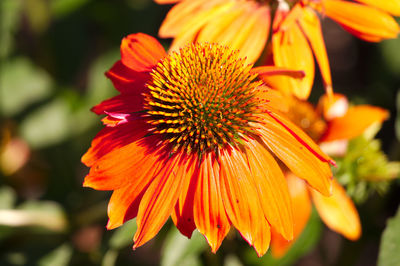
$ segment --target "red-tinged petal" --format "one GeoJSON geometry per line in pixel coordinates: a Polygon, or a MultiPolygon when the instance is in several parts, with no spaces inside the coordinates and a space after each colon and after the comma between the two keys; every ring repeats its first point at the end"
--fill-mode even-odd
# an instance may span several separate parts
{"type": "Polygon", "coordinates": [[[183,181],[186,176],[184,165],[188,157],[184,154],[179,154],[172,157],[168,158],[160,171],[154,178],[152,182],[147,189],[140,203],[136,221],[137,221],[138,228],[134,236],[134,249],[146,243],[157,234],[173,211],[181,191],[183,181]]]}
{"type": "Polygon", "coordinates": [[[143,174],[149,172],[154,166],[159,158],[155,153],[153,156],[148,156],[149,149],[148,144],[144,144],[143,139],[111,151],[106,154],[99,159],[94,161],[89,173],[85,178],[83,186],[90,187],[100,190],[112,190],[117,189],[125,185],[138,181],[143,174]]]}
{"type": "MultiPolygon", "coordinates": [[[[262,241],[263,236],[260,234],[266,230],[262,228],[266,225],[266,220],[262,211],[253,179],[247,161],[242,152],[234,148],[230,149],[232,150],[223,149],[220,154],[221,176],[221,194],[228,218],[237,229],[245,240],[251,245],[254,246],[257,241],[262,241]]],[[[257,250],[258,255],[266,252],[266,250],[257,250]]],[[[267,248],[265,244],[261,246],[267,248]]]]}
{"type": "Polygon", "coordinates": [[[319,10],[340,24],[346,29],[351,29],[351,33],[368,41],[372,41],[382,39],[396,38],[400,30],[400,28],[396,21],[388,14],[375,8],[364,5],[346,1],[330,0],[324,0],[319,10]]]}
{"type": "Polygon", "coordinates": [[[305,76],[302,80],[283,77],[278,78],[282,82],[280,86],[284,91],[289,91],[297,97],[301,99],[307,99],[310,93],[314,78],[314,72],[315,70],[313,54],[306,38],[297,23],[282,23],[277,32],[272,35],[272,41],[273,59],[276,66],[296,70],[302,70],[305,72],[305,76]]]}
{"type": "Polygon", "coordinates": [[[121,125],[117,128],[113,128],[107,127],[103,128],[94,138],[89,149],[82,157],[81,161],[89,167],[96,163],[99,159],[108,153],[114,150],[117,150],[142,138],[147,134],[148,124],[143,120],[136,120],[132,123],[128,123],[121,125]]]}
{"type": "Polygon", "coordinates": [[[312,189],[310,190],[316,208],[321,218],[330,229],[341,234],[347,238],[351,240],[356,240],[360,237],[361,233],[361,226],[359,216],[354,204],[341,185],[340,186],[335,179],[333,182],[333,193],[331,197],[326,197],[322,195],[318,192],[312,189]]]}
{"type": "Polygon", "coordinates": [[[196,226],[193,212],[194,208],[194,197],[197,185],[199,174],[199,163],[198,159],[193,157],[193,159],[187,161],[187,165],[185,167],[187,172],[183,182],[182,189],[178,201],[175,206],[174,210],[171,215],[172,220],[178,229],[181,233],[189,238],[191,238],[192,233],[196,226]]]}
{"type": "Polygon", "coordinates": [[[252,69],[252,73],[253,72],[257,73],[262,80],[266,79],[266,80],[271,76],[279,75],[288,76],[297,79],[301,79],[305,77],[305,72],[301,70],[293,70],[285,68],[273,66],[259,66],[261,67],[256,67],[252,69]]]}
{"type": "Polygon", "coordinates": [[[327,130],[321,141],[327,142],[328,141],[347,139],[351,139],[360,135],[370,126],[376,123],[381,123],[390,116],[387,110],[378,107],[367,105],[360,105],[358,106],[354,106],[349,108],[347,113],[343,116],[332,119],[328,124],[327,130]]]}
{"type": "Polygon", "coordinates": [[[327,92],[330,93],[332,92],[332,82],[330,68],[327,54],[323,37],[320,22],[317,16],[311,8],[303,8],[303,15],[298,21],[302,30],[307,38],[315,56],[319,66],[324,82],[327,92]]]}
{"type": "Polygon", "coordinates": [[[190,19],[184,24],[182,24],[182,27],[179,32],[176,36],[169,50],[176,50],[184,46],[189,43],[195,42],[198,35],[201,29],[209,22],[223,15],[227,12],[231,10],[231,8],[234,3],[230,2],[227,3],[219,1],[215,1],[207,5],[207,9],[202,9],[195,13],[190,15],[190,19]]]}
{"type": "Polygon", "coordinates": [[[151,70],[166,54],[164,49],[158,41],[154,38],[146,34],[140,33],[129,35],[122,40],[121,47],[121,60],[124,65],[136,71],[141,72],[147,72],[151,70]]]}
{"type": "Polygon", "coordinates": [[[146,82],[148,81],[150,77],[149,73],[145,72],[138,72],[133,70],[126,66],[119,59],[107,73],[106,71],[106,76],[111,80],[115,88],[122,93],[131,93],[136,95],[140,95],[147,89],[145,86],[146,82]]]}
{"type": "Polygon", "coordinates": [[[265,108],[268,110],[277,110],[281,112],[287,112],[289,109],[289,104],[288,97],[284,95],[279,91],[271,89],[265,86],[259,86],[255,92],[255,97],[260,105],[260,107],[265,108]]]}
{"type": "Polygon", "coordinates": [[[206,238],[211,248],[212,252],[216,252],[224,239],[230,228],[230,224],[227,216],[224,207],[221,197],[220,186],[219,166],[214,154],[208,153],[201,163],[197,186],[194,198],[194,210],[193,208],[195,223],[197,228],[206,238]]]}
{"type": "Polygon", "coordinates": [[[266,218],[273,228],[277,230],[285,238],[289,240],[293,239],[293,225],[292,206],[286,181],[279,166],[273,157],[262,144],[255,140],[249,140],[246,147],[247,163],[249,165],[253,179],[254,185],[256,187],[260,204],[266,218]]]}
{"type": "Polygon", "coordinates": [[[332,174],[328,162],[334,163],[328,156],[324,154],[316,144],[302,131],[290,121],[277,114],[269,113],[262,117],[263,121],[257,125],[259,134],[264,142],[268,147],[280,160],[284,162],[291,171],[297,176],[307,181],[313,187],[325,195],[330,195],[331,191],[331,182],[332,174]]]}
{"type": "Polygon", "coordinates": [[[159,36],[162,38],[169,38],[177,36],[182,30],[182,27],[188,23],[192,18],[197,16],[197,14],[204,10],[203,5],[204,7],[204,0],[186,0],[174,6],[168,13],[161,26],[159,30],[159,36]]]}
{"type": "Polygon", "coordinates": [[[286,254],[287,251],[300,235],[306,226],[310,216],[311,212],[311,200],[305,183],[302,179],[298,178],[289,172],[286,176],[286,178],[293,206],[294,230],[294,237],[292,241],[288,241],[279,234],[273,230],[271,243],[272,255],[279,258],[286,254]]]}
{"type": "Polygon", "coordinates": [[[143,106],[144,98],[141,94],[121,94],[109,99],[102,102],[91,109],[96,114],[112,113],[127,114],[137,112],[143,110],[143,106]]]}
{"type": "Polygon", "coordinates": [[[395,16],[400,16],[400,0],[386,0],[382,1],[372,0],[355,0],[357,1],[364,4],[375,7],[381,10],[391,14],[395,16]]]}

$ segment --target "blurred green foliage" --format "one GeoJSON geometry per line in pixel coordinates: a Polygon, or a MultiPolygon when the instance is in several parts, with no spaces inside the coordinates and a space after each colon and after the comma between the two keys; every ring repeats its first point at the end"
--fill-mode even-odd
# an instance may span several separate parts
{"type": "MultiPolygon", "coordinates": [[[[103,75],[119,57],[119,45],[122,37],[135,32],[144,32],[155,36],[169,6],[159,6],[151,0],[1,0],[0,5],[0,154],[6,151],[13,156],[0,159],[0,265],[212,265],[309,265],[300,259],[311,250],[318,250],[307,257],[323,264],[338,264],[349,261],[347,256],[356,256],[352,261],[363,262],[363,256],[376,260],[379,239],[387,217],[392,216],[399,202],[399,182],[389,190],[386,198],[370,193],[375,203],[379,202],[379,212],[367,213],[367,217],[360,217],[370,227],[356,246],[345,240],[333,242],[319,237],[327,234],[314,211],[306,230],[284,258],[277,260],[268,254],[262,258],[257,258],[256,254],[236,232],[231,231],[216,255],[212,254],[203,236],[195,231],[190,241],[181,235],[170,221],[155,239],[134,251],[131,247],[136,225],[135,220],[129,221],[119,229],[106,231],[107,201],[111,192],[102,192],[80,187],[87,170],[80,162],[80,158],[89,146],[92,139],[101,127],[100,118],[89,111],[91,107],[116,93],[110,81],[103,75]],[[333,261],[318,253],[322,249],[338,250],[333,261]],[[373,252],[367,252],[370,246],[372,241],[373,252]],[[377,221],[370,217],[381,217],[377,221]],[[18,145],[12,145],[14,139],[18,145]],[[21,158],[24,153],[27,160],[21,158]]],[[[375,45],[356,42],[356,61],[350,76],[339,73],[333,73],[337,91],[356,96],[355,101],[381,105],[392,112],[392,119],[385,123],[378,137],[391,160],[400,160],[400,95],[398,91],[400,84],[400,38],[375,45]],[[394,120],[397,128],[397,140],[395,139],[394,120]],[[397,119],[395,98],[397,92],[397,119]]],[[[350,146],[365,145],[368,154],[375,154],[365,163],[370,167],[387,158],[379,152],[380,144],[355,140],[350,146]]],[[[382,246],[391,244],[388,235],[398,234],[394,219],[384,235],[382,246]]],[[[380,265],[386,265],[384,257],[382,251],[379,260],[380,265]]],[[[160,40],[167,48],[170,40],[160,40]]],[[[335,67],[336,63],[333,58],[330,63],[335,67]]],[[[348,162],[350,168],[356,161],[348,162]]]]}

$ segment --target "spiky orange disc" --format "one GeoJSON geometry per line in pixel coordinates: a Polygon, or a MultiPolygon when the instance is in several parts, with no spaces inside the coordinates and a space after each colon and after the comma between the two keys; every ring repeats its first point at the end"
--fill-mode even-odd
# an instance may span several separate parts
{"type": "Polygon", "coordinates": [[[173,145],[173,150],[186,149],[188,153],[193,152],[201,153],[208,150],[216,150],[229,143],[233,146],[239,143],[243,135],[247,135],[253,132],[248,123],[254,120],[258,105],[255,101],[254,92],[261,82],[255,81],[256,74],[250,73],[251,65],[245,65],[245,59],[238,59],[238,52],[216,44],[202,43],[204,44],[192,44],[172,53],[158,63],[157,67],[151,73],[152,79],[147,85],[149,92],[146,96],[145,108],[149,118],[148,122],[154,126],[150,132],[154,134],[161,134],[165,142],[173,145]]]}

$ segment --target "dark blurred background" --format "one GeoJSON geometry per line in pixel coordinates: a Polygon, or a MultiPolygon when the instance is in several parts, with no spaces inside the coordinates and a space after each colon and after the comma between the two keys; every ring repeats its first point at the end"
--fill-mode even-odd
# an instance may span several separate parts
{"type": "MultiPolygon", "coordinates": [[[[102,126],[99,118],[89,111],[92,106],[117,93],[104,74],[119,57],[119,46],[122,38],[131,33],[142,32],[155,36],[170,6],[160,6],[149,0],[0,0],[0,7],[0,253],[0,265],[233,265],[277,265],[268,255],[260,259],[235,232],[231,232],[216,255],[211,254],[202,236],[195,234],[189,242],[168,222],[157,237],[136,251],[131,249],[135,223],[131,221],[120,229],[109,231],[105,230],[107,201],[111,193],[80,187],[88,169],[80,163],[80,158],[90,145],[92,139],[102,126]]],[[[374,44],[360,41],[344,31],[335,23],[325,18],[323,26],[332,72],[335,91],[346,94],[353,103],[366,103],[383,107],[390,111],[391,116],[376,136],[381,140],[383,149],[391,160],[400,160],[400,125],[398,116],[400,101],[398,93],[400,85],[400,39],[374,44]]],[[[396,180],[385,196],[374,194],[359,207],[363,228],[363,237],[357,242],[351,242],[325,228],[314,213],[301,241],[296,250],[280,261],[279,265],[376,265],[380,240],[388,218],[394,215],[400,201],[400,182],[396,180]]],[[[318,73],[311,99],[316,101],[323,92],[321,80],[318,73]]],[[[167,49],[171,40],[160,40],[167,49]]]]}

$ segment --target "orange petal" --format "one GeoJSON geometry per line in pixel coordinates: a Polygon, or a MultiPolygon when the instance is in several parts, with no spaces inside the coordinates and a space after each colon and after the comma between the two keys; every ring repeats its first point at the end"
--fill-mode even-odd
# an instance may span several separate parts
{"type": "Polygon", "coordinates": [[[400,30],[400,28],[396,21],[388,14],[375,8],[364,5],[346,1],[330,0],[324,0],[320,9],[320,11],[339,23],[347,30],[358,37],[368,41],[378,41],[383,39],[396,38],[400,30]]]}
{"type": "Polygon", "coordinates": [[[206,238],[211,248],[212,252],[216,252],[224,239],[230,228],[230,223],[226,214],[221,197],[220,186],[219,166],[214,154],[208,153],[203,160],[200,166],[199,180],[198,181],[196,191],[194,197],[194,210],[193,208],[195,223],[197,228],[206,238]]]}
{"type": "Polygon", "coordinates": [[[259,86],[255,92],[255,96],[260,106],[264,107],[268,110],[277,110],[281,112],[287,112],[289,109],[289,102],[288,99],[290,98],[284,95],[279,91],[272,89],[267,88],[269,87],[263,86],[259,86]]]}
{"type": "Polygon", "coordinates": [[[297,79],[301,79],[305,77],[305,72],[301,70],[292,70],[290,69],[273,66],[259,66],[261,67],[256,67],[251,70],[253,72],[257,73],[261,79],[268,79],[269,76],[280,75],[288,76],[297,79]]]}
{"type": "MultiPolygon", "coordinates": [[[[185,22],[180,29],[178,34],[174,36],[175,38],[171,45],[170,50],[176,50],[184,46],[189,43],[194,42],[200,31],[207,23],[223,15],[227,12],[230,11],[231,7],[234,3],[230,2],[226,3],[219,3],[219,1],[215,1],[218,2],[205,9],[201,9],[197,12],[189,15],[190,19],[185,22]]],[[[182,24],[182,21],[178,22],[182,24]]]]}
{"type": "Polygon", "coordinates": [[[315,56],[319,66],[324,82],[327,92],[331,94],[332,88],[332,82],[330,68],[327,54],[321,28],[320,22],[317,16],[311,8],[303,8],[303,16],[298,20],[302,29],[310,44],[315,56]]]}
{"type": "Polygon", "coordinates": [[[258,131],[263,141],[268,147],[280,160],[284,162],[291,171],[297,176],[307,181],[313,187],[325,195],[330,195],[331,191],[331,182],[332,174],[328,162],[334,163],[328,156],[324,154],[316,144],[302,131],[290,121],[275,113],[269,113],[262,116],[263,122],[254,126],[259,128],[258,131]]]}
{"type": "Polygon", "coordinates": [[[140,203],[136,221],[137,221],[138,228],[134,236],[134,249],[144,244],[156,235],[162,227],[172,212],[180,194],[184,178],[186,177],[185,166],[186,155],[178,154],[168,159],[147,189],[140,203]]]}
{"type": "Polygon", "coordinates": [[[282,82],[281,86],[284,91],[289,91],[300,99],[307,99],[310,93],[314,78],[314,72],[315,70],[313,54],[306,38],[297,23],[289,23],[284,21],[277,31],[273,33],[272,38],[273,59],[276,66],[296,70],[303,70],[307,76],[300,80],[285,78],[279,78],[282,82]]]}
{"type": "Polygon", "coordinates": [[[361,105],[355,106],[349,108],[347,113],[344,116],[335,118],[328,123],[328,127],[326,132],[320,141],[329,141],[345,139],[351,139],[360,135],[370,126],[375,123],[380,123],[389,117],[389,112],[386,110],[378,107],[367,105],[361,105]]]}
{"type": "Polygon", "coordinates": [[[168,13],[161,26],[159,30],[159,36],[162,38],[169,38],[177,36],[181,31],[183,26],[187,24],[192,18],[197,16],[197,12],[198,13],[204,10],[203,5],[204,7],[204,1],[200,0],[194,0],[190,1],[183,1],[172,8],[168,13]]]}
{"type": "Polygon", "coordinates": [[[361,3],[363,3],[370,6],[375,7],[381,10],[389,13],[395,16],[400,16],[400,1],[398,0],[386,0],[382,1],[372,0],[355,0],[361,3]]]}
{"type": "Polygon", "coordinates": [[[159,60],[163,58],[166,54],[164,49],[158,41],[154,38],[146,34],[140,33],[129,35],[122,40],[121,47],[121,60],[124,65],[136,71],[142,72],[146,71],[150,71],[159,60]]]}
{"type": "Polygon", "coordinates": [[[182,189],[179,197],[171,217],[174,223],[178,229],[181,233],[191,239],[192,232],[196,227],[194,220],[194,216],[193,212],[194,208],[194,197],[198,180],[199,172],[199,168],[198,170],[199,163],[198,159],[193,156],[191,160],[187,160],[185,168],[187,172],[183,182],[182,189]]]}
{"type": "Polygon", "coordinates": [[[360,237],[361,233],[361,226],[359,216],[357,211],[352,201],[347,195],[345,191],[342,186],[338,184],[335,179],[333,182],[333,193],[331,197],[326,197],[322,195],[318,192],[312,189],[310,190],[316,208],[321,218],[328,227],[333,230],[341,234],[347,238],[351,240],[356,240],[360,237]]]}
{"type": "Polygon", "coordinates": [[[269,232],[268,224],[261,209],[256,188],[252,178],[252,174],[242,153],[238,150],[233,148],[229,151],[225,149],[221,151],[220,157],[221,173],[221,193],[226,212],[230,220],[240,233],[245,240],[251,245],[255,247],[258,255],[264,254],[267,250],[270,243],[265,241],[263,233],[269,232]],[[261,245],[256,246],[257,240],[261,245]]]}
{"type": "Polygon", "coordinates": [[[246,151],[248,164],[250,168],[253,179],[254,185],[256,187],[261,208],[264,212],[265,217],[274,229],[275,228],[285,238],[289,240],[293,238],[293,225],[292,206],[286,181],[279,166],[271,154],[257,140],[249,140],[247,144],[246,151]]]}
{"type": "Polygon", "coordinates": [[[320,99],[318,103],[318,112],[322,113],[324,117],[327,121],[329,121],[337,117],[339,117],[343,116],[347,113],[349,105],[348,100],[346,96],[342,94],[335,93],[330,97],[327,95],[323,95],[320,99]]]}
{"type": "Polygon", "coordinates": [[[280,235],[273,231],[272,232],[272,238],[271,243],[272,255],[275,257],[282,257],[301,234],[308,222],[311,212],[311,200],[305,182],[292,174],[293,173],[288,173],[286,176],[292,203],[293,205],[294,229],[294,237],[292,241],[288,241],[280,235]]]}

